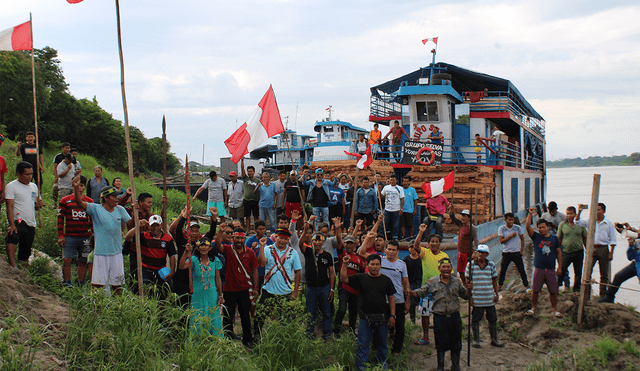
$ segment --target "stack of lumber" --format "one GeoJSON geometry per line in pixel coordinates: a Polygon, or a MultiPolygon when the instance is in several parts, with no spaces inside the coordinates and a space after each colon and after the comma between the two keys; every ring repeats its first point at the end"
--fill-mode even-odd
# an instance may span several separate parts
{"type": "MultiPolygon", "coordinates": [[[[348,174],[353,177],[355,176],[356,166],[357,161],[355,160],[345,160],[325,161],[311,162],[310,166],[312,171],[319,167],[325,172],[329,171],[333,177],[341,173],[348,174]]],[[[384,181],[390,175],[394,173],[394,169],[391,167],[389,162],[384,160],[374,160],[372,164],[367,169],[360,170],[359,177],[361,179],[366,176],[372,180],[376,172],[380,172],[384,181]]]]}
{"type": "MultiPolygon", "coordinates": [[[[477,215],[477,225],[494,219],[494,199],[495,195],[494,190],[495,186],[493,169],[485,166],[460,166],[455,168],[455,178],[454,187],[443,194],[453,205],[452,211],[458,214],[465,209],[471,210],[472,220],[476,223],[476,213],[477,215]],[[477,190],[477,201],[476,198],[476,188],[477,190]]],[[[413,166],[411,171],[406,175],[412,177],[411,186],[416,189],[419,198],[419,203],[424,203],[424,192],[421,187],[425,182],[438,180],[449,174],[454,168],[450,166],[413,166]]],[[[447,232],[448,226],[445,224],[445,232],[447,232]]]]}

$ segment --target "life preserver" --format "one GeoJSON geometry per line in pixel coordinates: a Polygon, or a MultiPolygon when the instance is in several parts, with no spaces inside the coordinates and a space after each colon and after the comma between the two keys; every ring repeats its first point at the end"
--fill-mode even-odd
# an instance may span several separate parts
{"type": "Polygon", "coordinates": [[[426,166],[432,165],[435,161],[435,152],[430,147],[424,146],[426,147],[423,147],[419,150],[418,151],[416,155],[416,159],[419,164],[426,166]],[[431,153],[431,157],[428,163],[421,160],[421,155],[423,151],[427,151],[431,153]]]}

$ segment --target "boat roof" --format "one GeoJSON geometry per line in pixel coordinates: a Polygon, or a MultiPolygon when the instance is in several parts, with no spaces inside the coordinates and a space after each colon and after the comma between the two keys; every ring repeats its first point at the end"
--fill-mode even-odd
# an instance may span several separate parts
{"type": "MultiPolygon", "coordinates": [[[[481,73],[466,69],[443,62],[439,62],[434,65],[434,73],[447,73],[451,75],[453,88],[460,94],[466,91],[481,91],[486,88],[490,91],[510,91],[528,112],[529,117],[534,117],[540,120],[544,120],[540,114],[534,109],[518,90],[512,82],[502,78],[481,73]]],[[[429,77],[430,71],[432,64],[405,75],[370,88],[372,96],[379,96],[378,90],[393,96],[398,91],[402,83],[409,86],[418,85],[418,79],[422,77],[429,77]]]]}
{"type": "MultiPolygon", "coordinates": [[[[283,132],[283,133],[287,133],[296,134],[298,137],[303,138],[308,138],[315,137],[315,136],[299,134],[296,131],[288,129],[283,132]]],[[[277,136],[271,137],[274,139],[279,139],[280,135],[275,135],[277,136]]]]}
{"type": "Polygon", "coordinates": [[[315,126],[314,127],[314,131],[319,132],[321,127],[324,126],[338,125],[347,127],[349,129],[365,133],[368,133],[368,130],[363,129],[355,126],[348,122],[341,121],[337,120],[339,121],[325,121],[317,122],[315,126]]]}

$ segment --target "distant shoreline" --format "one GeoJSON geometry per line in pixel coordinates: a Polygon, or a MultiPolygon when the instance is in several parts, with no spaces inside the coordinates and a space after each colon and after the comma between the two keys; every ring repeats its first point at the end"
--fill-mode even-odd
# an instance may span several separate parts
{"type": "Polygon", "coordinates": [[[640,152],[635,152],[628,156],[626,155],[604,157],[598,156],[591,156],[587,158],[571,158],[552,161],[547,161],[546,164],[547,168],[578,167],[591,167],[614,166],[640,166],[640,152]]]}
{"type": "Polygon", "coordinates": [[[547,164],[547,168],[567,168],[594,167],[601,167],[620,166],[640,166],[640,164],[612,164],[592,165],[557,165],[551,164],[548,160],[547,164]]]}

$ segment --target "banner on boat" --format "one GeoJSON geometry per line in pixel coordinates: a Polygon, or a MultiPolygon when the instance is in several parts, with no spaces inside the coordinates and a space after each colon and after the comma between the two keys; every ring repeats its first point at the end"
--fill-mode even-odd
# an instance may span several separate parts
{"type": "Polygon", "coordinates": [[[442,163],[443,144],[430,143],[418,141],[405,141],[403,148],[403,155],[402,164],[412,165],[433,166],[440,166],[442,163]]]}

